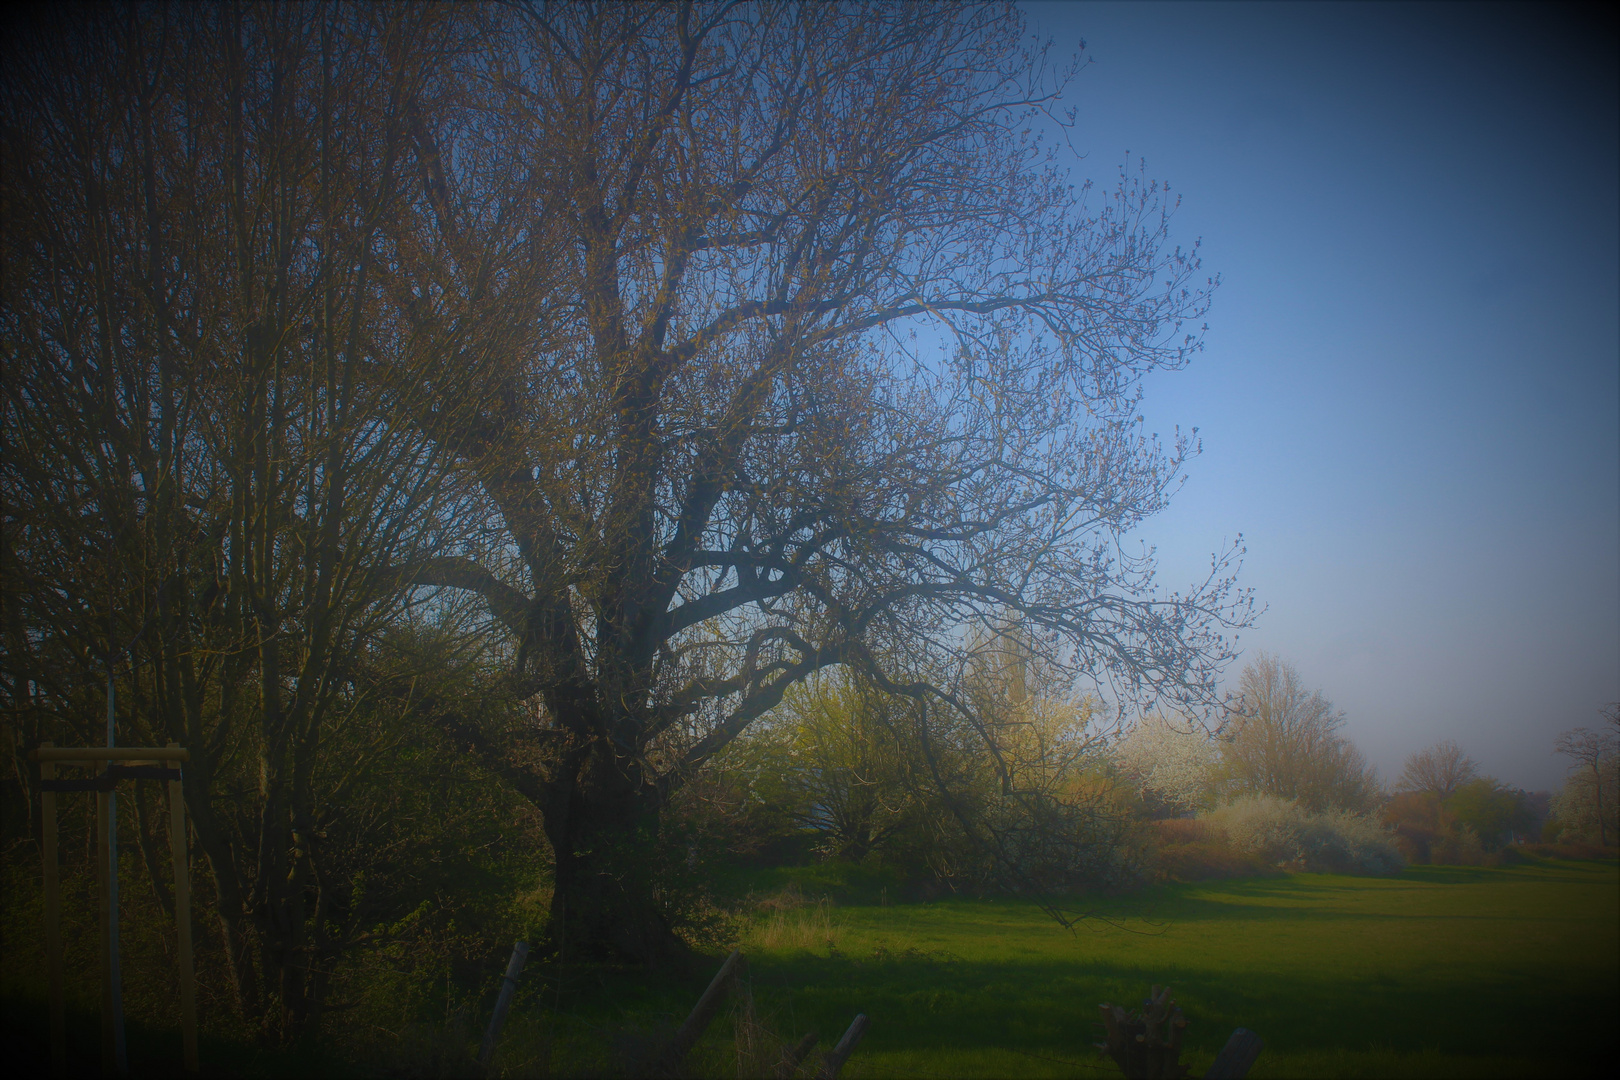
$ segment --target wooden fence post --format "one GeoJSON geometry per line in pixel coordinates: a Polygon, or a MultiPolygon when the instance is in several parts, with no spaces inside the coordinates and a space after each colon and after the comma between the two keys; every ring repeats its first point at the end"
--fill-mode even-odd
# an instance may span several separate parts
{"type": "Polygon", "coordinates": [[[1264,1046],[1263,1041],[1254,1032],[1238,1027],[1232,1034],[1212,1065],[1204,1074],[1204,1080],[1243,1080],[1264,1046]]]}
{"type": "Polygon", "coordinates": [[[108,793],[97,791],[96,796],[96,811],[98,851],[97,868],[99,899],[102,986],[101,1003],[101,1044],[103,1073],[111,1075],[115,1070],[115,1043],[113,1009],[111,955],[113,946],[111,922],[111,903],[109,873],[111,855],[108,828],[108,793]]]}
{"type": "Polygon", "coordinates": [[[791,1080],[798,1070],[800,1064],[808,1055],[819,1039],[819,1032],[812,1031],[806,1034],[793,1048],[784,1048],[782,1057],[775,1071],[776,1080],[791,1080]]]}
{"type": "MultiPolygon", "coordinates": [[[[175,880],[175,907],[181,998],[183,1066],[188,1073],[199,1072],[194,966],[190,901],[188,842],[185,815],[183,785],[180,780],[169,780],[168,785],[171,807],[170,823],[172,863],[175,880]]],[[[171,740],[168,749],[178,749],[180,744],[171,740]]]]}
{"type": "Polygon", "coordinates": [[[822,1069],[819,1075],[821,1080],[835,1080],[843,1065],[854,1051],[864,1035],[869,1023],[868,1017],[864,1013],[857,1015],[835,1047],[824,1056],[822,1069]]]}
{"type": "Polygon", "coordinates": [[[675,1072],[709,1024],[729,990],[731,984],[747,965],[740,950],[733,950],[713,979],[669,1044],[660,1063],[663,1071],[675,1072]]]}
{"type": "MultiPolygon", "coordinates": [[[[66,1071],[65,1018],[56,791],[41,789],[42,847],[43,851],[46,959],[49,1000],[49,1031],[52,1072],[60,1075],[66,1071]]],[[[57,776],[55,762],[42,762],[40,767],[41,781],[54,781],[57,776]]],[[[45,748],[53,747],[54,743],[48,741],[41,744],[45,748]]]]}

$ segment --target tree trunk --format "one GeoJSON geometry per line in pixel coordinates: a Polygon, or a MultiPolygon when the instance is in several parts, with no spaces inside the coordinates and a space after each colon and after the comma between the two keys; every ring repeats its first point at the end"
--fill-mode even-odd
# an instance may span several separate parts
{"type": "Polygon", "coordinates": [[[565,957],[625,961],[651,966],[682,958],[689,950],[674,932],[659,895],[659,816],[663,801],[656,787],[644,781],[637,765],[597,745],[566,765],[545,787],[544,826],[555,856],[555,882],[552,906],[552,946],[565,957]]]}

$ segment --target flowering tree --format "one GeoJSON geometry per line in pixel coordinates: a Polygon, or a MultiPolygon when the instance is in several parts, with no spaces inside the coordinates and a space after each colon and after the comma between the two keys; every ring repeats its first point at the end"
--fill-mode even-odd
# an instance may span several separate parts
{"type": "Polygon", "coordinates": [[[1121,770],[1136,780],[1144,790],[1178,811],[1187,812],[1209,807],[1213,803],[1217,790],[1219,757],[1218,746],[1200,726],[1184,722],[1178,723],[1157,714],[1145,716],[1131,727],[1116,747],[1115,756],[1121,770]]]}

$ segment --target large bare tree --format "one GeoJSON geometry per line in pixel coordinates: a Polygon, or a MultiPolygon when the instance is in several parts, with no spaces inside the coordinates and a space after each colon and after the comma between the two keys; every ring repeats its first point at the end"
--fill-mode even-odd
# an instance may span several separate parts
{"type": "Polygon", "coordinates": [[[1223,756],[1229,783],[1235,791],[1297,800],[1312,810],[1334,807],[1367,810],[1379,793],[1376,775],[1357,748],[1339,734],[1346,717],[1317,690],[1307,690],[1297,669],[1272,654],[1260,653],[1244,667],[1240,682],[1240,694],[1223,741],[1223,756]]]}
{"type": "Polygon", "coordinates": [[[1100,680],[1113,698],[1159,699],[1188,710],[1211,706],[1228,629],[1249,617],[1231,576],[1236,549],[1215,556],[1208,579],[1179,594],[1155,590],[1151,558],[1126,546],[1128,530],[1163,507],[1196,443],[1178,434],[1168,448],[1143,430],[1136,403],[1142,375],[1183,365],[1196,353],[1210,289],[1195,252],[1169,244],[1170,198],[1132,171],[1106,192],[1079,185],[1037,136],[1072,72],[1030,41],[1011,6],[762,4],[528,5],[489,13],[488,48],[462,76],[479,90],[465,109],[427,113],[412,138],[422,194],[393,282],[416,337],[439,349],[439,366],[400,413],[453,454],[482,494],[481,539],[414,569],[417,585],[476,591],[510,641],[512,689],[532,702],[534,724],[505,744],[467,721],[460,732],[540,807],[557,862],[553,928],[570,949],[655,960],[674,944],[656,892],[658,815],[672,788],[820,668],[851,664],[876,687],[911,699],[920,738],[975,719],[964,684],[974,646],[1013,624],[1051,664],[1100,680]]]}
{"type": "Polygon", "coordinates": [[[1585,817],[1596,819],[1596,834],[1600,845],[1608,845],[1610,838],[1610,818],[1614,817],[1614,796],[1611,791],[1609,808],[1605,809],[1604,788],[1614,786],[1615,759],[1620,752],[1620,739],[1616,738],[1620,725],[1620,706],[1610,705],[1602,711],[1609,731],[1596,731],[1583,727],[1562,732],[1554,743],[1557,752],[1570,758],[1580,771],[1566,783],[1566,792],[1572,789],[1579,793],[1576,799],[1561,798],[1561,802],[1577,805],[1581,802],[1590,802],[1590,808],[1585,817]]]}
{"type": "Polygon", "coordinates": [[[1445,740],[1410,755],[1404,764],[1398,784],[1401,789],[1417,792],[1431,792],[1443,799],[1448,798],[1462,785],[1476,778],[1478,771],[1477,765],[1454,740],[1445,740]]]}

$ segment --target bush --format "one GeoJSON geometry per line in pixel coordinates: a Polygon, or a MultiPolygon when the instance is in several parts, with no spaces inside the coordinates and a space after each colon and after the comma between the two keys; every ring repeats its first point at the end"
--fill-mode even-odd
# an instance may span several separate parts
{"type": "Polygon", "coordinates": [[[1141,718],[1114,747],[1114,759],[1120,773],[1135,783],[1155,816],[1172,818],[1180,813],[1208,807],[1213,803],[1219,754],[1216,743],[1197,726],[1182,727],[1160,716],[1151,715],[1141,718]]]}
{"type": "MultiPolygon", "coordinates": [[[[1457,865],[1496,865],[1510,838],[1525,835],[1534,830],[1536,814],[1529,794],[1508,789],[1490,778],[1478,778],[1460,786],[1452,796],[1442,799],[1436,792],[1403,792],[1388,799],[1381,811],[1383,822],[1392,832],[1395,842],[1409,862],[1457,865]]],[[[1552,822],[1542,829],[1542,840],[1556,839],[1558,827],[1552,822]]]]}
{"type": "Polygon", "coordinates": [[[1238,850],[1218,827],[1206,820],[1183,818],[1154,821],[1152,830],[1155,842],[1151,849],[1152,862],[1158,876],[1177,881],[1193,881],[1274,874],[1278,872],[1274,865],[1257,853],[1238,850]]]}
{"type": "Polygon", "coordinates": [[[1431,847],[1429,862],[1440,865],[1479,866],[1487,864],[1490,860],[1477,832],[1470,826],[1458,823],[1453,825],[1450,831],[1437,839],[1431,847]]]}
{"type": "Polygon", "coordinates": [[[1432,792],[1409,791],[1396,794],[1387,800],[1381,811],[1382,822],[1391,832],[1395,843],[1407,861],[1421,864],[1431,862],[1434,845],[1446,839],[1455,823],[1442,805],[1440,796],[1432,792]]]}
{"type": "Polygon", "coordinates": [[[1535,816],[1525,792],[1511,789],[1491,778],[1477,778],[1461,785],[1444,802],[1444,807],[1459,823],[1472,829],[1487,850],[1496,850],[1516,836],[1528,834],[1535,827],[1535,816]]]}
{"type": "Polygon", "coordinates": [[[1312,813],[1293,801],[1266,796],[1251,796],[1223,805],[1204,819],[1222,832],[1235,849],[1281,864],[1308,870],[1385,874],[1399,871],[1405,861],[1391,833],[1369,814],[1333,809],[1312,813]]]}

